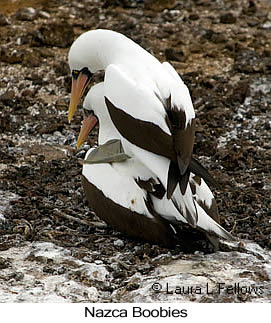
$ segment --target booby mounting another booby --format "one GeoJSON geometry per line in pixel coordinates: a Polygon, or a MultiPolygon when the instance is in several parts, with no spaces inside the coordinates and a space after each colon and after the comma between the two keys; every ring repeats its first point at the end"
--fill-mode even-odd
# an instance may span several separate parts
{"type": "MultiPolygon", "coordinates": [[[[109,30],[95,30],[82,34],[73,44],[69,53],[69,63],[72,73],[72,95],[69,110],[69,122],[71,120],[81,97],[91,78],[92,74],[100,70],[105,70],[103,93],[100,97],[104,105],[103,109],[108,111],[110,119],[113,123],[124,151],[132,159],[125,161],[125,167],[120,163],[107,164],[99,165],[99,168],[121,167],[121,177],[126,171],[127,178],[136,180],[137,189],[141,188],[142,203],[149,202],[148,211],[157,212],[160,218],[169,222],[165,225],[169,228],[174,219],[188,224],[195,228],[200,228],[206,232],[211,231],[214,235],[226,238],[232,237],[206,214],[206,207],[210,207],[209,199],[212,194],[203,179],[210,180],[210,174],[196,161],[192,157],[195,129],[195,114],[188,89],[172,66],[166,62],[162,64],[145,50],[131,40],[120,34],[109,30]],[[204,227],[208,221],[212,222],[208,230],[204,227]],[[157,189],[160,196],[155,196],[157,189]],[[153,202],[156,197],[156,203],[153,202]]],[[[92,115],[84,120],[84,129],[90,130],[97,122],[96,117],[92,115]]],[[[106,184],[106,179],[102,176],[99,182],[102,186],[106,184]]],[[[114,221],[124,221],[116,212],[114,221]]],[[[112,194],[122,194],[125,189],[120,189],[112,194]]],[[[125,210],[132,210],[126,203],[125,210]]],[[[141,209],[140,214],[145,214],[141,209]]],[[[133,231],[133,227],[128,230],[133,231]]]]}

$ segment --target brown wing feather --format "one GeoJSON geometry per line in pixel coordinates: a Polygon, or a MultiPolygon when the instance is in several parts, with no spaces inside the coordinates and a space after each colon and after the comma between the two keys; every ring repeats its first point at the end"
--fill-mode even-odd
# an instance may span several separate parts
{"type": "Polygon", "coordinates": [[[173,147],[172,137],[166,133],[158,126],[151,122],[141,120],[135,118],[122,110],[118,108],[105,96],[105,101],[111,118],[114,124],[122,136],[132,143],[141,148],[149,151],[156,154],[164,156],[172,160],[176,160],[176,154],[173,147]]]}
{"type": "Polygon", "coordinates": [[[179,181],[179,172],[177,163],[175,163],[171,161],[169,167],[168,174],[167,191],[167,197],[169,200],[172,196],[173,192],[174,192],[177,185],[179,181]]]}
{"type": "Polygon", "coordinates": [[[143,180],[139,178],[138,178],[134,180],[136,181],[136,182],[140,188],[145,190],[146,191],[150,194],[158,198],[158,199],[162,199],[164,196],[166,191],[162,183],[161,182],[157,183],[156,182],[153,178],[149,178],[148,180],[143,180]]]}
{"type": "Polygon", "coordinates": [[[183,175],[185,174],[187,170],[191,160],[194,142],[195,136],[195,119],[192,119],[188,125],[186,125],[186,116],[184,111],[180,110],[174,105],[172,105],[171,100],[171,94],[164,105],[167,114],[166,119],[167,124],[171,132],[173,140],[173,146],[176,153],[178,165],[179,166],[180,174],[183,175]]]}

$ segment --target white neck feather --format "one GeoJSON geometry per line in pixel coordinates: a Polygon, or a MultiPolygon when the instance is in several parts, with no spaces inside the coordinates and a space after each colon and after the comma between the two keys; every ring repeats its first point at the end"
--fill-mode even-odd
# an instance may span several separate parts
{"type": "Polygon", "coordinates": [[[117,139],[121,138],[113,123],[111,119],[107,108],[104,99],[104,84],[105,83],[101,82],[92,87],[89,91],[85,99],[83,104],[84,108],[89,110],[93,110],[95,114],[99,120],[99,130],[98,141],[99,145],[103,144],[109,140],[113,139],[117,139]]]}

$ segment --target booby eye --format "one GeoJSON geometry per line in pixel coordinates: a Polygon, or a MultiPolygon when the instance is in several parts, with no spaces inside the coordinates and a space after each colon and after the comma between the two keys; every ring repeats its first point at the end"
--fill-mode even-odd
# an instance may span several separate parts
{"type": "Polygon", "coordinates": [[[92,77],[93,73],[91,73],[87,67],[85,67],[83,68],[79,71],[83,74],[87,75],[89,79],[92,77]]]}
{"type": "Polygon", "coordinates": [[[94,73],[91,73],[87,67],[85,67],[80,70],[72,70],[72,76],[76,81],[77,79],[81,73],[82,74],[83,74],[87,76],[88,80],[90,80],[93,74],[94,73]]]}
{"type": "Polygon", "coordinates": [[[84,115],[87,117],[89,117],[91,114],[91,116],[95,116],[95,114],[93,110],[91,108],[91,110],[84,107],[83,106],[84,111],[84,115]]]}
{"type": "Polygon", "coordinates": [[[78,77],[80,72],[77,70],[72,70],[72,77],[76,80],[78,77]]]}

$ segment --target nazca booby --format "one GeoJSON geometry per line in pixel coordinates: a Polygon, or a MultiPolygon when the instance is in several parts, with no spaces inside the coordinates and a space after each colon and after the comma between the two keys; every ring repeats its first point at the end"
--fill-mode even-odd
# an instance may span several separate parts
{"type": "MultiPolygon", "coordinates": [[[[99,83],[91,88],[86,97],[83,104],[84,109],[89,110],[93,124],[86,131],[84,122],[77,140],[82,143],[85,139],[89,131],[93,130],[98,118],[99,122],[98,147],[90,149],[86,155],[83,167],[83,185],[86,196],[95,213],[114,228],[130,236],[169,246],[173,245],[182,240],[182,232],[180,232],[180,224],[187,224],[187,220],[179,213],[171,199],[167,199],[164,188],[155,176],[150,178],[149,170],[135,157],[130,158],[127,154],[125,160],[120,161],[113,156],[110,163],[100,160],[94,160],[98,150],[102,151],[108,142],[118,141],[122,144],[125,140],[120,134],[113,123],[105,103],[105,87],[103,83],[99,83]]],[[[217,238],[232,239],[232,236],[213,219],[217,217],[217,210],[215,201],[212,193],[202,178],[190,172],[189,183],[188,183],[198,215],[196,229],[205,233],[212,243],[217,238]]]]}
{"type": "Polygon", "coordinates": [[[191,188],[188,184],[191,170],[196,174],[208,179],[207,173],[192,157],[192,152],[195,134],[195,113],[188,89],[176,71],[168,62],[160,63],[156,58],[130,39],[119,33],[113,31],[97,29],[84,33],[77,38],[72,45],[68,55],[69,65],[72,72],[72,91],[68,117],[70,122],[81,98],[94,73],[101,70],[105,71],[104,86],[106,104],[113,122],[118,131],[126,141],[132,144],[130,153],[148,169],[151,177],[154,173],[165,189],[167,198],[171,199],[179,213],[193,226],[197,227],[198,217],[198,211],[193,199],[191,188]]]}

